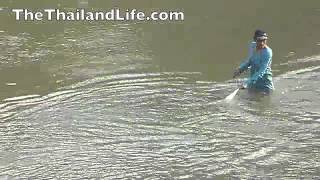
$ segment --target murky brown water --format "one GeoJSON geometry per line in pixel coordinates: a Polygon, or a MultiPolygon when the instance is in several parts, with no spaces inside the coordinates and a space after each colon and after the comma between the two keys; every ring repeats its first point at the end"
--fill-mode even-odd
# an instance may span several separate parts
{"type": "Polygon", "coordinates": [[[190,179],[300,179],[320,179],[320,92],[319,88],[320,74],[320,0],[298,1],[219,1],[109,1],[97,1],[40,2],[31,1],[1,1],[0,6],[0,179],[190,179]],[[146,9],[179,9],[185,12],[186,20],[182,22],[140,23],[133,22],[119,23],[42,23],[16,22],[9,10],[14,7],[42,8],[47,7],[89,7],[102,9],[112,7],[146,9]],[[255,28],[265,29],[271,36],[269,43],[274,52],[273,66],[276,91],[269,97],[261,97],[242,91],[229,103],[222,100],[236,88],[241,79],[232,80],[231,76],[234,69],[246,55],[248,43],[255,28]]]}

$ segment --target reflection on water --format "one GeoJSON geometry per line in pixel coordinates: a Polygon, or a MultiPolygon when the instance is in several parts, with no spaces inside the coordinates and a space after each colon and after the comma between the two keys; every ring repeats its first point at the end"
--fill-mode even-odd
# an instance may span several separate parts
{"type": "Polygon", "coordinates": [[[183,8],[187,14],[186,22],[153,24],[131,22],[121,23],[57,23],[31,24],[14,22],[5,11],[10,7],[24,5],[22,1],[4,1],[0,13],[1,23],[0,33],[0,179],[84,179],[226,179],[230,178],[247,179],[280,179],[319,178],[320,112],[320,92],[318,88],[320,74],[318,34],[306,35],[318,29],[316,8],[320,1],[292,2],[285,14],[283,8],[288,1],[248,2],[211,1],[178,3],[174,1],[131,2],[117,1],[90,1],[81,0],[47,4],[25,3],[32,7],[46,6],[103,7],[116,4],[120,7],[163,8],[183,8]],[[272,35],[271,44],[276,53],[274,63],[276,91],[270,96],[253,95],[242,89],[230,103],[222,100],[238,87],[239,80],[230,80],[232,70],[245,55],[246,43],[250,40],[251,32],[256,26],[267,27],[272,35]],[[248,12],[249,4],[263,12],[268,11],[269,16],[257,17],[248,12]]]}

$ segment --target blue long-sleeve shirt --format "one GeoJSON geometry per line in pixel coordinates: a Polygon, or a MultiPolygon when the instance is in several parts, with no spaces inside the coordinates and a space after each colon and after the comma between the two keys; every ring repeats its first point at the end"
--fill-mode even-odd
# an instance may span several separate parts
{"type": "Polygon", "coordinates": [[[250,67],[250,75],[247,81],[246,82],[248,88],[250,88],[265,91],[269,91],[274,89],[273,83],[272,80],[272,72],[271,68],[272,58],[273,52],[272,54],[272,49],[268,47],[266,47],[258,51],[255,50],[255,43],[251,43],[249,49],[249,58],[243,62],[240,66],[240,71],[242,72],[246,70],[250,67]]]}

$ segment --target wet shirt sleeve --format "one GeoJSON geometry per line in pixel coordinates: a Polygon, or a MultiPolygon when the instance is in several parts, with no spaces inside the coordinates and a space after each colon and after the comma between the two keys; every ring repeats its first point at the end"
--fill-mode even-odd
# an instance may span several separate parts
{"type": "Polygon", "coordinates": [[[262,78],[267,71],[269,66],[270,66],[272,59],[272,51],[269,49],[267,49],[263,51],[262,52],[260,61],[261,63],[259,67],[259,70],[256,72],[248,79],[247,84],[249,87],[256,83],[256,81],[262,78]]]}
{"type": "Polygon", "coordinates": [[[244,60],[244,62],[240,64],[240,67],[239,68],[241,72],[246,71],[250,66],[250,58],[251,58],[253,54],[253,50],[254,51],[256,47],[256,43],[255,42],[251,42],[249,45],[248,50],[249,50],[248,52],[248,56],[246,60],[244,60]]]}

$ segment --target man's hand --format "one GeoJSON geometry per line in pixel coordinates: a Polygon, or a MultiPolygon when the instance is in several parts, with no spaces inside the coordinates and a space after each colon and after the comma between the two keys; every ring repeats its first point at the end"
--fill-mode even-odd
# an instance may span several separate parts
{"type": "Polygon", "coordinates": [[[240,69],[236,69],[233,75],[233,79],[234,78],[240,75],[241,73],[240,69]]]}
{"type": "Polygon", "coordinates": [[[239,89],[247,89],[247,84],[246,83],[242,83],[239,87],[239,89]]]}

